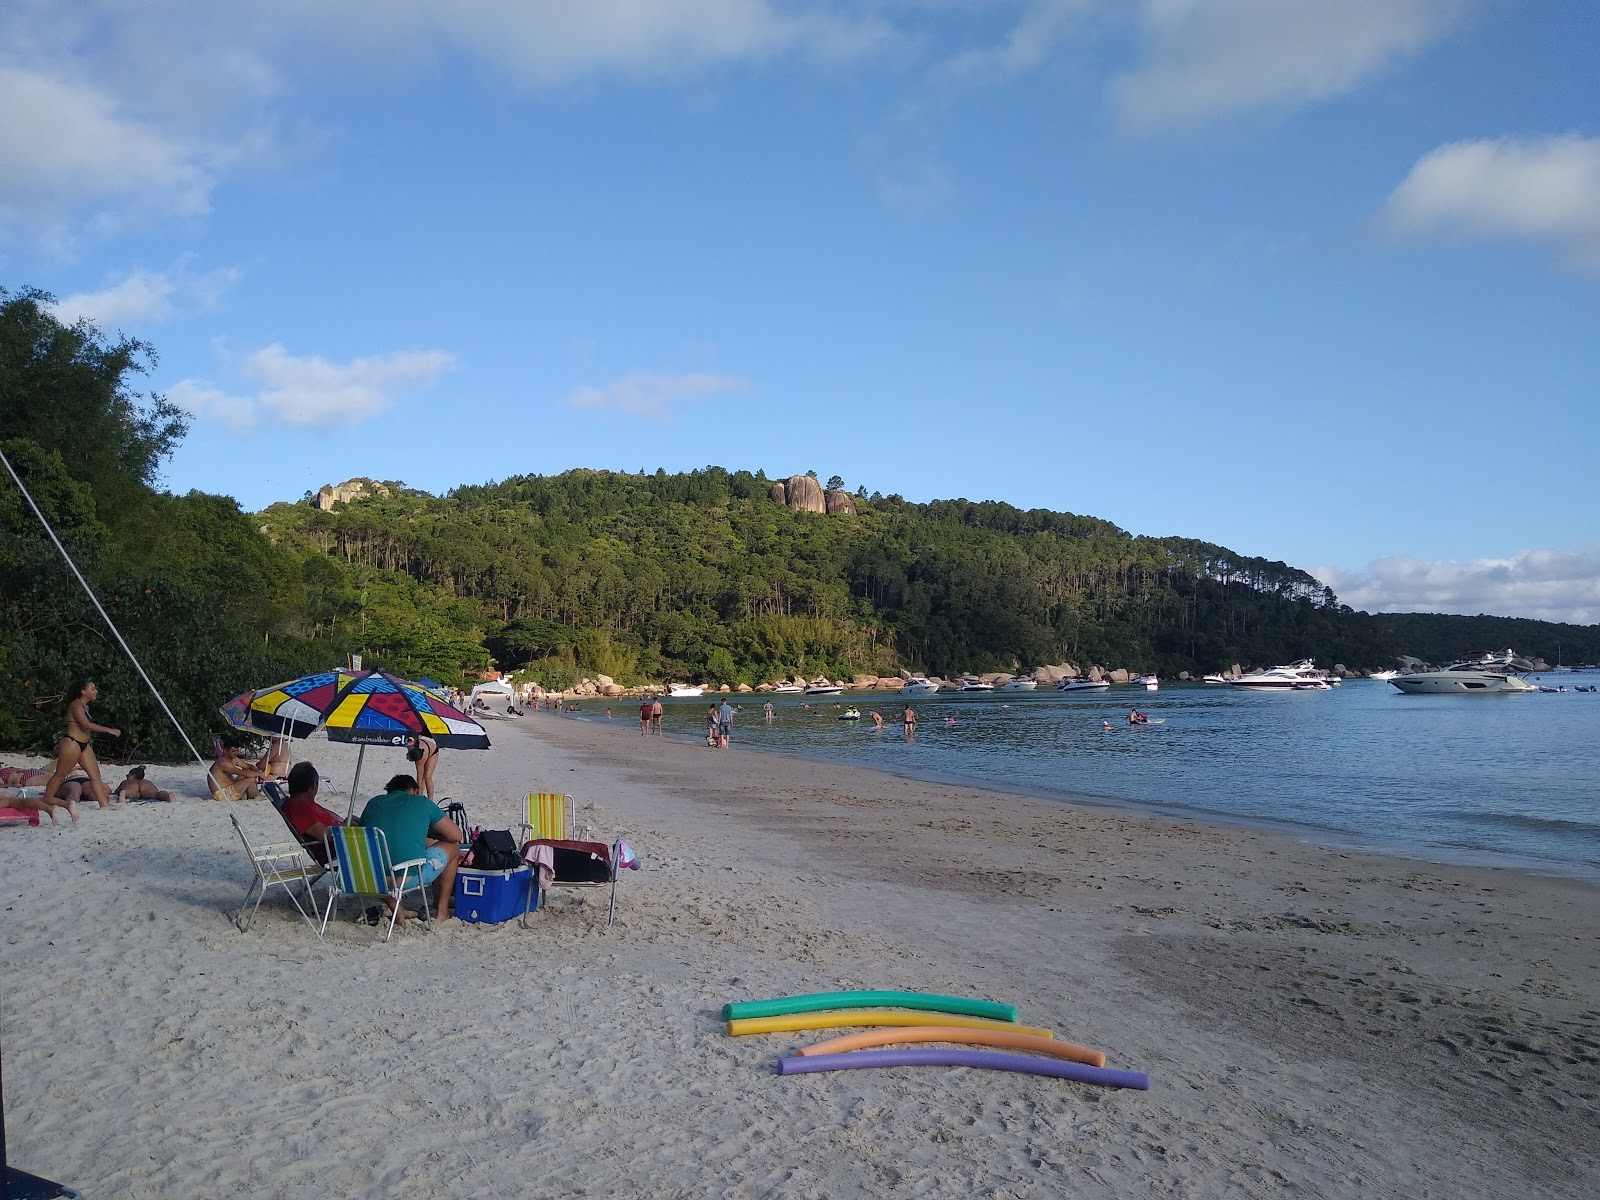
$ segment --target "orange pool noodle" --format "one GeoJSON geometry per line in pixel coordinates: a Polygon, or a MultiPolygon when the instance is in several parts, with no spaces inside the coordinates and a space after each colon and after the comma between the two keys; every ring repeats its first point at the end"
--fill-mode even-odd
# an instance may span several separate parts
{"type": "Polygon", "coordinates": [[[1106,1059],[1104,1052],[1075,1044],[1013,1031],[963,1028],[951,1026],[921,1026],[908,1028],[882,1029],[840,1036],[797,1050],[798,1055],[808,1056],[838,1053],[865,1048],[905,1043],[938,1042],[1003,1047],[1026,1050],[1098,1067],[1105,1067],[1106,1059]]]}
{"type": "MultiPolygon", "coordinates": [[[[735,1019],[727,1022],[727,1032],[733,1036],[803,1030],[889,1026],[923,1026],[930,1019],[927,1012],[858,1009],[852,1010],[806,1013],[768,1017],[735,1019]]],[[[944,1027],[971,1029],[996,1029],[1047,1038],[1052,1036],[1050,1030],[983,1018],[941,1015],[937,1017],[944,1027]]]]}

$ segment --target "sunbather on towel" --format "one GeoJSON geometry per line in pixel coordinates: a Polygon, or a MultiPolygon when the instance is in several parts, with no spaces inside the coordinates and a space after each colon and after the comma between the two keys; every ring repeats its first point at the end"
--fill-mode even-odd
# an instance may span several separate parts
{"type": "Polygon", "coordinates": [[[75,823],[78,819],[77,802],[83,798],[86,779],[82,776],[66,779],[58,786],[56,796],[52,798],[43,796],[43,790],[50,778],[50,772],[21,767],[0,765],[0,789],[6,789],[5,794],[17,798],[8,806],[49,813],[52,824],[58,824],[55,808],[66,808],[75,823]],[[35,789],[41,794],[25,798],[19,790],[24,788],[35,789]]]}
{"type": "Polygon", "coordinates": [[[397,775],[388,782],[386,794],[372,798],[363,809],[361,825],[383,829],[392,861],[396,863],[422,859],[421,877],[424,885],[437,882],[437,896],[434,910],[441,920],[449,918],[454,881],[459,863],[462,832],[433,801],[420,794],[419,782],[411,775],[397,775]]]}
{"type": "Polygon", "coordinates": [[[172,802],[174,797],[171,792],[160,789],[152,782],[145,778],[145,768],[141,766],[131,768],[126,778],[113,789],[114,802],[123,803],[133,800],[146,800],[166,802],[172,802]]]}
{"type": "Polygon", "coordinates": [[[239,747],[224,745],[220,756],[215,760],[207,775],[207,782],[214,799],[221,801],[235,801],[258,798],[260,793],[256,783],[260,775],[258,768],[240,758],[239,747]]]}
{"type": "Polygon", "coordinates": [[[306,849],[321,865],[327,865],[324,838],[328,830],[343,823],[341,817],[317,803],[316,799],[320,781],[318,771],[311,762],[302,762],[295,765],[288,773],[289,798],[284,803],[281,810],[287,821],[306,844],[306,849]]]}

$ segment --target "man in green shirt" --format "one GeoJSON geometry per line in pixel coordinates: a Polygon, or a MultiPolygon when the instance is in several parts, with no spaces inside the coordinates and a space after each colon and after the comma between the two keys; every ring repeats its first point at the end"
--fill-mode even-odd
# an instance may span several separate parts
{"type": "Polygon", "coordinates": [[[402,774],[392,778],[386,786],[386,793],[371,799],[363,809],[361,825],[382,829],[393,864],[422,859],[421,878],[424,886],[437,882],[435,910],[440,920],[449,919],[454,880],[459,863],[462,832],[433,801],[420,794],[420,785],[415,777],[402,774]]]}

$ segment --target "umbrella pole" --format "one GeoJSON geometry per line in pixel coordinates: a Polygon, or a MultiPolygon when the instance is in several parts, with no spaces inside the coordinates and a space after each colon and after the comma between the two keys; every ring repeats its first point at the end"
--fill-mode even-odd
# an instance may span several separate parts
{"type": "Polygon", "coordinates": [[[346,823],[349,823],[352,815],[356,796],[359,788],[359,782],[364,761],[365,745],[363,744],[359,749],[356,769],[346,816],[346,823]]]}

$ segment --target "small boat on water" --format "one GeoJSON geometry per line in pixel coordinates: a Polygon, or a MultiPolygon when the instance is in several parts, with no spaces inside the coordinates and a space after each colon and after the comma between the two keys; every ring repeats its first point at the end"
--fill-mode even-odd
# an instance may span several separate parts
{"type": "Polygon", "coordinates": [[[1141,685],[1148,691],[1154,691],[1158,690],[1159,684],[1158,677],[1153,674],[1145,674],[1137,677],[1130,681],[1136,685],[1141,685]]]}
{"type": "Polygon", "coordinates": [[[1109,690],[1111,684],[1109,680],[1093,680],[1083,676],[1063,678],[1056,686],[1056,690],[1060,692],[1089,691],[1099,692],[1109,690]]]}
{"type": "Polygon", "coordinates": [[[1393,680],[1401,673],[1393,668],[1372,672],[1369,678],[1384,682],[1388,682],[1393,680]]]}
{"type": "Polygon", "coordinates": [[[859,721],[861,718],[861,713],[857,708],[851,707],[846,709],[836,718],[841,721],[859,721]]]}
{"type": "Polygon", "coordinates": [[[800,694],[806,690],[802,685],[790,683],[784,683],[774,687],[773,694],[800,694]]]}
{"type": "Polygon", "coordinates": [[[840,695],[844,689],[842,685],[834,684],[824,680],[819,680],[808,685],[804,690],[804,694],[808,696],[821,695],[840,695]]]}
{"type": "Polygon", "coordinates": [[[1204,675],[1202,682],[1206,684],[1215,684],[1226,685],[1229,678],[1219,673],[1204,675]]]}
{"type": "Polygon", "coordinates": [[[1010,692],[1034,691],[1037,686],[1037,681],[1029,676],[1019,676],[1002,685],[1000,690],[1010,692]]]}
{"type": "Polygon", "coordinates": [[[901,695],[928,695],[936,693],[940,688],[940,684],[931,681],[925,676],[918,674],[913,674],[905,682],[900,690],[901,695]]]}
{"type": "Polygon", "coordinates": [[[1316,668],[1312,659],[1306,659],[1291,664],[1278,666],[1228,679],[1230,685],[1251,690],[1280,692],[1314,690],[1332,690],[1333,685],[1329,680],[1327,673],[1316,668]]]}
{"type": "Polygon", "coordinates": [[[1523,677],[1533,669],[1533,664],[1517,657],[1510,648],[1502,654],[1491,652],[1455,662],[1440,670],[1402,674],[1389,681],[1391,685],[1408,694],[1519,694],[1536,693],[1542,689],[1523,677]]]}
{"type": "Polygon", "coordinates": [[[704,695],[704,686],[683,685],[671,685],[669,691],[669,697],[676,698],[696,698],[704,695]]]}
{"type": "Polygon", "coordinates": [[[966,677],[961,680],[959,691],[964,692],[994,692],[994,685],[973,677],[966,677]]]}

